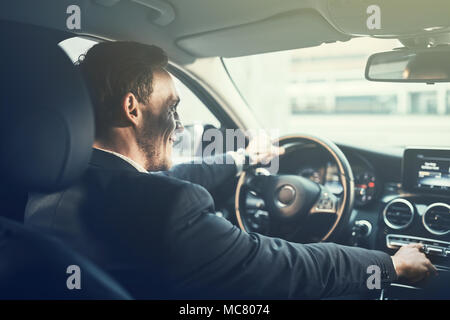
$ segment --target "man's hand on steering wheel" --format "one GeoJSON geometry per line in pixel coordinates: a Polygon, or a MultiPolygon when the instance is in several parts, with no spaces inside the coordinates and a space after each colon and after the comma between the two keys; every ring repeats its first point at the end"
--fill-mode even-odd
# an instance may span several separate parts
{"type": "Polygon", "coordinates": [[[267,218],[267,234],[296,242],[299,238],[307,236],[307,241],[326,241],[335,231],[340,221],[346,220],[349,216],[353,207],[354,181],[351,167],[342,151],[332,142],[325,139],[307,135],[296,135],[279,138],[275,147],[269,138],[263,136],[252,139],[247,148],[248,153],[253,154],[253,164],[257,160],[266,166],[274,156],[285,154],[285,148],[294,150],[304,143],[313,143],[327,152],[335,161],[339,170],[340,183],[344,189],[340,197],[335,196],[326,186],[294,174],[274,174],[270,172],[258,172],[253,169],[259,165],[250,166],[249,170],[244,170],[240,175],[235,194],[235,208],[236,218],[240,228],[245,231],[252,231],[254,210],[247,210],[248,205],[253,206],[252,202],[248,203],[246,195],[251,192],[262,201],[256,211],[264,211],[267,218]],[[309,228],[308,231],[318,231],[308,234],[305,230],[309,224],[324,220],[328,221],[326,227],[309,228]]]}
{"type": "Polygon", "coordinates": [[[250,159],[250,164],[268,164],[273,158],[285,154],[285,147],[280,147],[275,145],[273,140],[266,134],[259,134],[252,137],[251,138],[247,147],[245,150],[250,159]]]}

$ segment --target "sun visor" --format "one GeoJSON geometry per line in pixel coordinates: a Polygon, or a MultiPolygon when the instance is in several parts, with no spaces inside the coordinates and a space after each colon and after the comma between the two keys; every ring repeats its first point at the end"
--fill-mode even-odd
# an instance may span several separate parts
{"type": "Polygon", "coordinates": [[[256,54],[265,52],[286,50],[319,45],[325,42],[346,41],[350,39],[350,37],[339,32],[328,23],[317,11],[310,9],[303,9],[297,11],[281,14],[262,20],[250,23],[218,30],[210,31],[182,37],[177,40],[177,45],[193,55],[200,57],[214,56],[233,57],[256,54]]]}
{"type": "Polygon", "coordinates": [[[328,0],[327,12],[323,12],[337,29],[349,35],[370,35],[400,37],[422,34],[429,32],[440,32],[450,30],[450,0],[434,0],[430,1],[418,0],[379,0],[375,2],[372,0],[328,0]]]}

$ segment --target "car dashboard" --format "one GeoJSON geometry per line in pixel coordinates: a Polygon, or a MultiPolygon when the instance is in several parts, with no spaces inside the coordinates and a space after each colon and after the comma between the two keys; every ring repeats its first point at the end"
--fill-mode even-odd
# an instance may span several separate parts
{"type": "MultiPolygon", "coordinates": [[[[342,194],[343,188],[340,181],[338,168],[336,162],[325,152],[321,149],[312,147],[308,149],[301,149],[293,154],[290,154],[287,159],[280,160],[280,174],[296,174],[302,176],[320,184],[324,185],[338,197],[342,194]]],[[[379,186],[376,172],[372,164],[365,158],[357,153],[348,151],[346,155],[352,168],[355,184],[355,208],[364,207],[369,205],[377,198],[379,186]]]]}
{"type": "MultiPolygon", "coordinates": [[[[339,244],[383,251],[391,255],[400,247],[409,243],[424,243],[424,252],[438,270],[439,275],[424,282],[412,284],[403,283],[400,279],[382,291],[381,297],[371,295],[363,298],[402,299],[450,299],[450,188],[411,191],[405,189],[403,178],[403,156],[404,148],[377,150],[346,145],[338,145],[345,155],[352,169],[355,183],[354,207],[349,219],[345,220],[340,233],[330,240],[339,244]]],[[[326,186],[338,197],[342,194],[342,186],[340,182],[338,168],[335,162],[327,152],[314,144],[305,144],[292,152],[287,152],[280,160],[278,174],[296,174],[326,186]]],[[[254,208],[256,220],[251,221],[253,229],[264,234],[264,221],[268,219],[263,207],[263,201],[254,194],[248,193],[247,205],[254,208]]],[[[220,206],[218,214],[236,224],[233,212],[234,206],[233,199],[227,199],[227,205],[220,206]]],[[[325,220],[321,223],[331,223],[325,220]]]]}
{"type": "MultiPolygon", "coordinates": [[[[425,282],[412,285],[399,281],[393,284],[383,292],[383,299],[414,298],[424,299],[450,297],[450,225],[450,189],[443,180],[444,176],[450,177],[450,151],[435,160],[424,160],[421,167],[429,170],[414,172],[405,167],[405,160],[401,150],[394,153],[379,152],[347,146],[340,146],[352,168],[355,182],[354,209],[341,237],[335,241],[347,245],[380,250],[392,255],[400,247],[410,243],[423,243],[424,252],[438,270],[439,275],[425,282]],[[417,175],[423,178],[415,187],[422,185],[422,188],[412,188],[406,185],[405,176],[409,177],[417,175]],[[441,180],[433,180],[443,186],[425,186],[423,182],[431,175],[441,180]],[[436,173],[437,165],[443,167],[443,173],[436,173]]],[[[306,145],[280,161],[280,174],[297,174],[328,187],[336,196],[340,196],[342,192],[337,165],[324,150],[312,145],[306,145]]]]}

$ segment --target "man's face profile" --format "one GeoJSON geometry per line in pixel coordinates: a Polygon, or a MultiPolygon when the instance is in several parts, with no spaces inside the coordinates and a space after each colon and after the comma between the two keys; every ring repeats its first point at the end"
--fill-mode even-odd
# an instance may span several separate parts
{"type": "Polygon", "coordinates": [[[171,166],[172,149],[175,138],[175,129],[181,130],[182,126],[176,110],[179,98],[170,74],[166,70],[168,59],[163,50],[157,47],[144,45],[132,42],[104,42],[94,46],[78,61],[93,96],[96,119],[96,136],[94,147],[119,153],[127,157],[149,171],[155,171],[168,170],[171,166]]]}
{"type": "Polygon", "coordinates": [[[168,72],[162,70],[153,73],[153,90],[150,96],[148,104],[140,103],[142,118],[136,130],[136,139],[139,146],[145,154],[147,158],[147,169],[153,171],[166,170],[170,168],[172,164],[172,150],[175,139],[175,129],[182,129],[176,109],[179,102],[179,98],[172,79],[168,72]]]}

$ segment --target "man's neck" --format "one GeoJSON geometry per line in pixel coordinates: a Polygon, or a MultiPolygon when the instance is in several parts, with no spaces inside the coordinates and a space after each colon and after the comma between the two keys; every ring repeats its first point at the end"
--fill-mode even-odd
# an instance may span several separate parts
{"type": "Polygon", "coordinates": [[[143,167],[142,166],[131,159],[119,153],[109,150],[101,148],[94,146],[95,149],[100,150],[104,152],[113,154],[114,156],[118,157],[127,162],[137,170],[137,171],[145,173],[148,173],[148,171],[143,167]]]}
{"type": "Polygon", "coordinates": [[[107,151],[114,153],[119,154],[137,164],[141,168],[146,168],[146,159],[142,152],[136,144],[131,143],[127,143],[121,139],[110,140],[115,141],[112,145],[111,143],[106,143],[99,139],[96,139],[92,147],[102,150],[107,151]]]}

